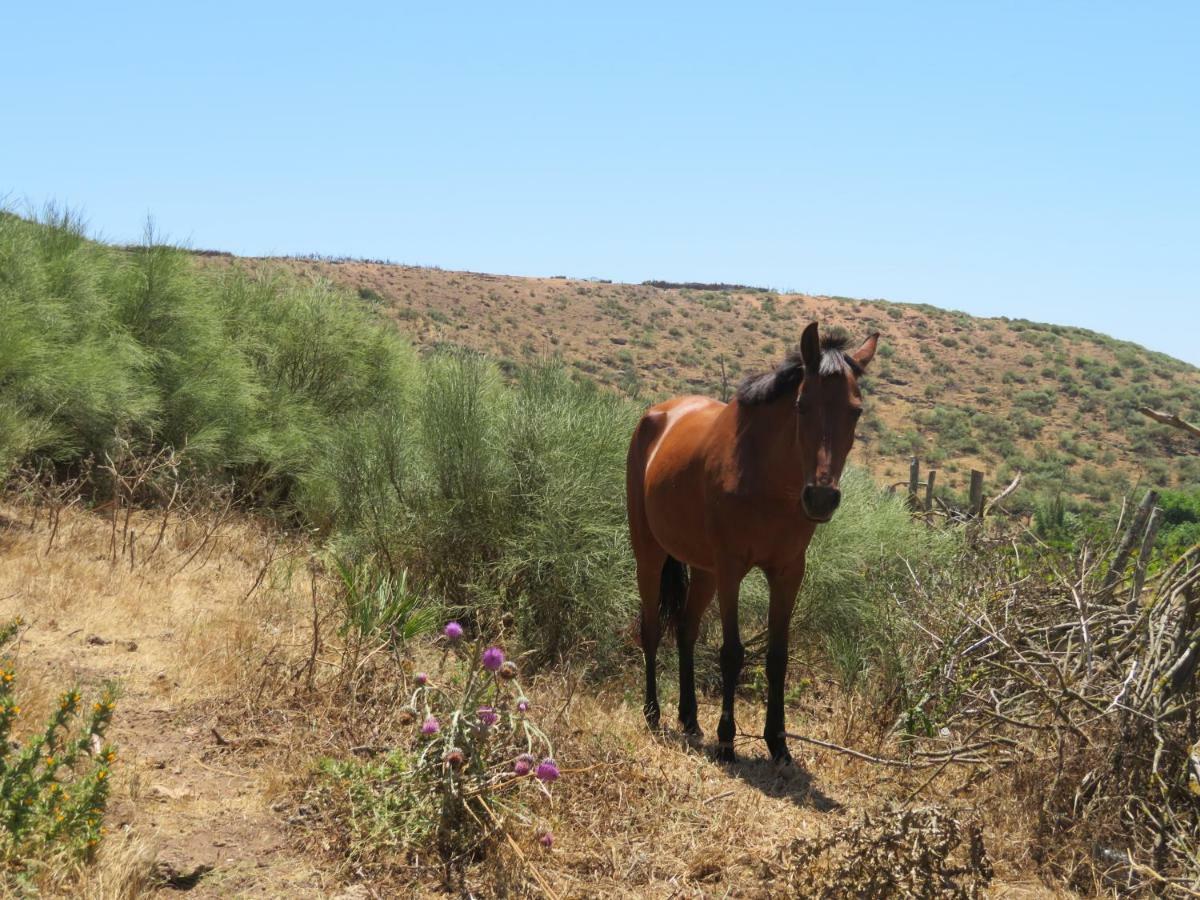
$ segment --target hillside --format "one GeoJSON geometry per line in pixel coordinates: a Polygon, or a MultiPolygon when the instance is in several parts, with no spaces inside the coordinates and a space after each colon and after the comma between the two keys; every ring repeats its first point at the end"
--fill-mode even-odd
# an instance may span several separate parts
{"type": "MultiPolygon", "coordinates": [[[[1061,490],[1078,504],[1110,504],[1138,481],[1170,486],[1200,482],[1200,450],[1191,442],[1143,419],[1135,409],[1146,404],[1200,417],[1200,370],[1169,356],[1083,329],[1001,318],[987,319],[921,305],[772,292],[749,288],[670,288],[551,278],[510,277],[360,261],[289,258],[251,261],[252,266],[278,266],[304,276],[329,279],[358,293],[422,346],[455,344],[486,352],[510,367],[539,357],[559,356],[584,375],[645,400],[677,392],[722,394],[722,365],[730,388],[747,373],[762,370],[778,360],[810,319],[847,328],[856,337],[877,329],[884,333],[880,354],[867,385],[869,407],[855,457],[883,481],[905,480],[912,453],[939,471],[942,490],[964,494],[970,468],[983,469],[991,487],[1025,471],[1028,487],[1018,505],[1061,490]]],[[[229,265],[228,256],[206,258],[229,265]]]]}

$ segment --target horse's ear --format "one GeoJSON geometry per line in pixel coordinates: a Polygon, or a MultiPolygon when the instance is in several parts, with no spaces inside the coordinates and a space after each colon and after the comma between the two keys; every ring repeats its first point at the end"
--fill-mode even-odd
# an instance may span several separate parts
{"type": "Polygon", "coordinates": [[[820,339],[818,323],[814,321],[806,327],[801,337],[800,346],[802,360],[805,367],[808,371],[815,374],[819,369],[821,357],[820,339]]]}
{"type": "Polygon", "coordinates": [[[870,335],[856,351],[850,356],[861,369],[865,369],[875,355],[880,334],[877,332],[870,335]]]}

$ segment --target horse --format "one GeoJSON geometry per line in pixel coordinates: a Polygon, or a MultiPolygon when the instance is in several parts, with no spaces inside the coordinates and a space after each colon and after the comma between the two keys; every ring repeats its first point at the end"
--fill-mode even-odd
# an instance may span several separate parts
{"type": "Polygon", "coordinates": [[[694,647],[703,613],[717,594],[723,635],[719,658],[722,677],[722,707],[718,728],[717,759],[734,762],[734,695],[745,656],[738,625],[739,584],[754,566],[764,570],[769,586],[768,638],[766,656],[768,695],[764,736],[773,761],[784,766],[792,761],[785,738],[783,706],[791,615],[805,572],[806,551],[817,527],[831,519],[840,502],[839,482],[863,406],[858,381],[875,354],[879,333],[873,333],[852,353],[844,335],[821,336],[815,321],[805,328],[798,348],[770,373],[745,379],[729,403],[701,396],[676,397],[648,408],[636,425],[627,456],[627,514],[641,604],[640,635],[646,670],[644,716],[652,730],[660,727],[655,658],[664,627],[677,627],[680,687],[678,717],[684,733],[700,737],[694,679],[694,647]]]}

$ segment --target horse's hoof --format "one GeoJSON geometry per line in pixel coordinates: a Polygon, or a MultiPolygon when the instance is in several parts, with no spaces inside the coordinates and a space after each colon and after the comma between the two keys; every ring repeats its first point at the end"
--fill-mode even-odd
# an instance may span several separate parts
{"type": "Polygon", "coordinates": [[[685,736],[697,738],[702,738],[704,733],[697,720],[686,721],[680,720],[680,728],[685,736]]]}
{"type": "Polygon", "coordinates": [[[648,727],[651,731],[658,731],[660,728],[660,712],[656,709],[645,709],[644,714],[645,720],[648,727]]]}
{"type": "Polygon", "coordinates": [[[789,768],[793,766],[793,759],[786,747],[772,752],[772,761],[775,766],[779,768],[789,768]]]}
{"type": "Polygon", "coordinates": [[[716,751],[716,758],[718,762],[731,764],[736,762],[736,756],[732,744],[723,742],[718,744],[716,751]]]}

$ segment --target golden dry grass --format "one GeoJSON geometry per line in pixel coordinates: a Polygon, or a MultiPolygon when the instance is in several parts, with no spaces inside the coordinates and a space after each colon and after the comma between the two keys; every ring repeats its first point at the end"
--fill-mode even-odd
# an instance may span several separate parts
{"type": "MultiPolygon", "coordinates": [[[[43,879],[46,893],[106,898],[135,897],[166,890],[162,878],[202,872],[191,894],[198,896],[391,896],[441,893],[436,871],[359,874],[336,856],[337,841],[310,822],[302,832],[289,826],[318,755],[348,755],[355,746],[389,745],[401,728],[381,657],[347,672],[326,589],[308,566],[308,550],[244,518],[225,524],[191,566],[179,567],[205,534],[201,523],[171,527],[165,551],[146,565],[111,560],[109,520],[93,513],[67,511],[53,550],[46,551],[47,530],[26,506],[0,506],[0,616],[20,615],[28,622],[16,652],[21,698],[33,722],[63,685],[75,680],[87,688],[113,678],[123,686],[111,735],[120,747],[105,843],[96,865],[79,870],[63,867],[43,879]]],[[[741,763],[730,768],[713,762],[706,742],[693,746],[676,734],[648,734],[641,717],[638,666],[627,677],[601,686],[580,686],[570,673],[548,673],[529,686],[564,771],[546,817],[556,836],[554,849],[526,848],[534,874],[506,853],[475,867],[466,877],[476,896],[539,895],[541,883],[561,897],[763,897],[787,895],[789,845],[855,822],[861,813],[903,802],[928,773],[891,770],[793,742],[799,769],[782,773],[768,762],[761,740],[740,740],[741,763]]],[[[1049,896],[1026,856],[1034,823],[1001,786],[966,785],[968,772],[949,770],[914,800],[981,823],[998,873],[995,896],[1049,896]]],[[[854,711],[836,690],[819,688],[788,716],[792,731],[881,750],[865,711],[854,711]]],[[[762,699],[748,696],[739,702],[739,727],[747,736],[761,732],[762,699]]],[[[701,723],[713,731],[718,707],[708,698],[701,703],[701,723]]],[[[135,516],[135,527],[153,528],[153,514],[135,516]]],[[[667,698],[673,695],[670,671],[660,677],[667,698]]]]}

